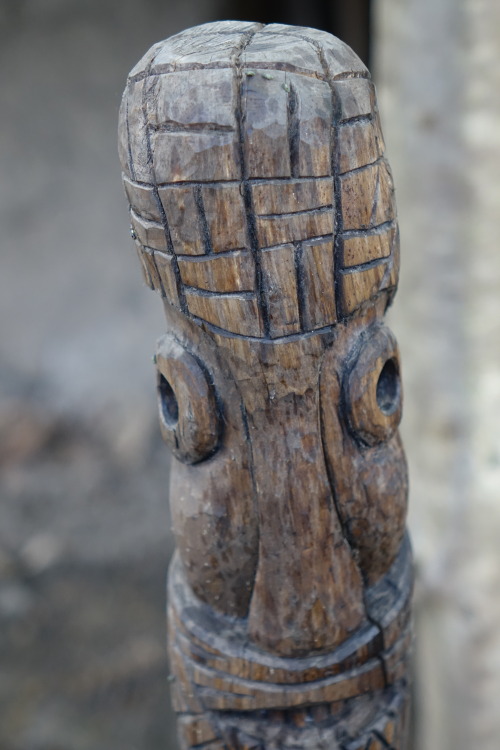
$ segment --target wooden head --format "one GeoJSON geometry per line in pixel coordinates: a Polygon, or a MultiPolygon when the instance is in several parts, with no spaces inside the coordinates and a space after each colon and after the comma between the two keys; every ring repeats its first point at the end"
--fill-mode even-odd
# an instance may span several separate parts
{"type": "Polygon", "coordinates": [[[171,502],[178,547],[186,578],[196,595],[217,611],[248,619],[249,638],[261,647],[288,656],[335,648],[365,620],[364,589],[383,577],[395,559],[404,534],[407,489],[406,466],[397,430],[402,410],[398,346],[381,319],[394,294],[398,280],[399,242],[391,174],[385,158],[374,87],[366,69],[345,44],[322,32],[283,26],[224,22],[191,29],[153,47],[130,74],[121,109],[120,148],[124,183],[130,206],[132,232],[148,284],[163,295],[169,331],[159,343],[157,357],[161,430],[176,457],[171,480],[171,502]]]}

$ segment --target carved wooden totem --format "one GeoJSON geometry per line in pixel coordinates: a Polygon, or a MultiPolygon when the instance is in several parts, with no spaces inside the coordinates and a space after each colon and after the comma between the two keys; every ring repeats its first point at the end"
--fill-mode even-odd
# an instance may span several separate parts
{"type": "Polygon", "coordinates": [[[399,242],[391,174],[386,160],[373,86],[367,69],[346,45],[325,32],[276,24],[221,22],[190,29],[154,46],[130,73],[120,114],[120,152],[134,238],[147,283],[163,296],[168,332],[159,342],[156,358],[161,431],[174,456],[170,493],[177,548],[169,573],[169,648],[181,747],[209,750],[379,750],[404,750],[408,713],[408,662],[410,646],[411,553],[405,530],[407,471],[398,429],[401,413],[400,363],[396,341],[382,320],[398,282],[399,242]]]}

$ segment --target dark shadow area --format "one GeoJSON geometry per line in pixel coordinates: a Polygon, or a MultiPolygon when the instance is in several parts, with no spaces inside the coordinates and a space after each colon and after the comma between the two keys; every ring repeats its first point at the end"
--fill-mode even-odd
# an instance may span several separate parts
{"type": "Polygon", "coordinates": [[[253,20],[265,23],[286,23],[294,25],[314,27],[334,34],[350,45],[366,64],[370,64],[370,37],[371,31],[370,0],[353,0],[349,3],[333,2],[325,2],[321,0],[312,0],[306,3],[295,0],[240,0],[236,3],[231,0],[220,0],[221,16],[241,20],[253,20]]]}

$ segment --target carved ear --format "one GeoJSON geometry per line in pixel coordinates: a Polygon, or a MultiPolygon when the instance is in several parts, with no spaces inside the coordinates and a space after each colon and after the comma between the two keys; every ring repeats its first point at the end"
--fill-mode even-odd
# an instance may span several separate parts
{"type": "Polygon", "coordinates": [[[387,327],[380,327],[368,335],[362,344],[353,366],[348,375],[345,384],[345,399],[348,423],[352,433],[365,444],[371,446],[389,440],[400,423],[402,410],[402,394],[399,351],[395,337],[387,327]]]}
{"type": "Polygon", "coordinates": [[[157,386],[160,417],[160,427],[163,439],[172,450],[175,457],[181,462],[191,464],[197,463],[213,455],[219,444],[222,423],[216,398],[215,389],[206,370],[199,360],[169,334],[159,340],[156,359],[158,377],[157,386]]]}

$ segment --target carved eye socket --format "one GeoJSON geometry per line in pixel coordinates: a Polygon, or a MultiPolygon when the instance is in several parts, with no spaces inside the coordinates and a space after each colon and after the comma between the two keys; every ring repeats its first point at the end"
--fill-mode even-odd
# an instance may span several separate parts
{"type": "Polygon", "coordinates": [[[389,329],[380,326],[363,343],[348,377],[346,386],[346,401],[348,409],[348,419],[352,432],[366,444],[371,445],[387,441],[399,426],[402,410],[402,394],[399,353],[395,338],[389,329]]]}
{"type": "Polygon", "coordinates": [[[213,384],[209,380],[208,375],[197,359],[172,337],[166,336],[160,340],[156,356],[157,372],[157,386],[161,433],[164,440],[171,449],[176,458],[184,463],[193,464],[212,456],[218,446],[222,422],[220,417],[213,384]]]}
{"type": "Polygon", "coordinates": [[[179,413],[178,403],[172,387],[168,381],[162,373],[158,371],[158,390],[159,406],[162,419],[169,428],[174,429],[178,423],[179,413]]]}
{"type": "Polygon", "coordinates": [[[400,406],[401,396],[399,369],[399,365],[395,357],[387,360],[383,366],[377,381],[376,390],[376,400],[379,407],[383,414],[390,417],[400,406]]]}

